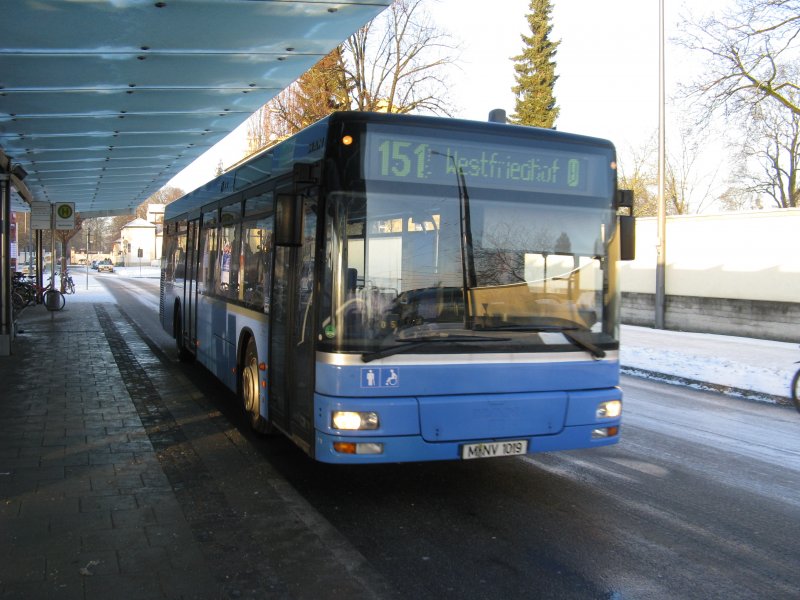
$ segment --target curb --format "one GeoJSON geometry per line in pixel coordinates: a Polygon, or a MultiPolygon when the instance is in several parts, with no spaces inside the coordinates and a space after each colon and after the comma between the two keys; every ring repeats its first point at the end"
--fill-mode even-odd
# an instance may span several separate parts
{"type": "Polygon", "coordinates": [[[787,397],[781,396],[720,384],[712,383],[685,377],[657,372],[639,368],[620,366],[620,372],[625,375],[652,380],[668,384],[685,386],[704,391],[712,391],[728,396],[761,402],[766,402],[784,406],[791,406],[793,402],[787,397]]]}

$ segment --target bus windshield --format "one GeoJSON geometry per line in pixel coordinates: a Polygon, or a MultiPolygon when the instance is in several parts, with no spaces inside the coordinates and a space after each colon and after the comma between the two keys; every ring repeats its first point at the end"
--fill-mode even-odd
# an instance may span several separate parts
{"type": "MultiPolygon", "coordinates": [[[[609,241],[614,228],[612,153],[602,148],[547,147],[540,142],[482,139],[430,141],[431,135],[396,134],[390,128],[373,126],[363,153],[364,190],[329,191],[326,214],[326,290],[331,295],[323,300],[321,338],[337,351],[379,352],[384,347],[419,341],[491,341],[493,335],[502,342],[549,350],[566,335],[581,335],[591,344],[613,343],[617,324],[612,322],[614,311],[608,310],[607,270],[609,241]]],[[[483,344],[489,352],[499,344],[483,344]]]]}

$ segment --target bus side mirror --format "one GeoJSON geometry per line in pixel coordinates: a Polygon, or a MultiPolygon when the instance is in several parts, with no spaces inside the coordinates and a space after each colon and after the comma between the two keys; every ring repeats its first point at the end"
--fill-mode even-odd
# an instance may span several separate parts
{"type": "Polygon", "coordinates": [[[278,193],[276,201],[275,226],[275,243],[279,246],[293,246],[297,247],[302,245],[302,197],[291,193],[278,193]]]}
{"type": "Polygon", "coordinates": [[[633,215],[634,205],[634,196],[632,190],[617,190],[615,202],[617,210],[622,209],[627,209],[629,214],[618,214],[619,233],[620,241],[620,260],[629,261],[635,259],[635,219],[633,215]]]}
{"type": "Polygon", "coordinates": [[[634,196],[632,190],[623,190],[617,190],[616,195],[616,208],[626,208],[630,210],[630,214],[633,215],[634,196]]]}
{"type": "Polygon", "coordinates": [[[630,215],[623,215],[618,216],[620,241],[620,260],[627,261],[635,260],[635,218],[630,215]]]}

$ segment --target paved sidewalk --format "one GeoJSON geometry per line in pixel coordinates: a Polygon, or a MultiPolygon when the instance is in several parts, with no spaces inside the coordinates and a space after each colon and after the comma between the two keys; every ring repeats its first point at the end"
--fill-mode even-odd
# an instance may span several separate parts
{"type": "Polygon", "coordinates": [[[99,287],[80,298],[72,296],[63,312],[49,313],[41,306],[25,309],[11,356],[0,357],[0,553],[0,598],[39,599],[55,598],[98,599],[346,598],[350,600],[394,597],[394,593],[355,550],[274,471],[230,423],[179,372],[156,356],[115,304],[99,287]]]}
{"type": "Polygon", "coordinates": [[[0,359],[0,380],[3,386],[0,418],[3,434],[0,440],[0,588],[3,598],[116,598],[203,597],[207,591],[216,588],[176,500],[125,386],[92,304],[72,303],[67,313],[48,313],[41,307],[29,308],[11,356],[0,359]]]}

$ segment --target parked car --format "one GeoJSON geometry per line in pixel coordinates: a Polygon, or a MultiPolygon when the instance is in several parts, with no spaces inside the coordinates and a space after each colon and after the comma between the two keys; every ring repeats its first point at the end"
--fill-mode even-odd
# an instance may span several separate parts
{"type": "Polygon", "coordinates": [[[113,272],[114,270],[112,262],[110,259],[104,259],[99,262],[97,266],[98,272],[113,272]]]}
{"type": "Polygon", "coordinates": [[[91,263],[91,269],[96,270],[98,269],[98,262],[97,260],[93,260],[91,263]]]}

